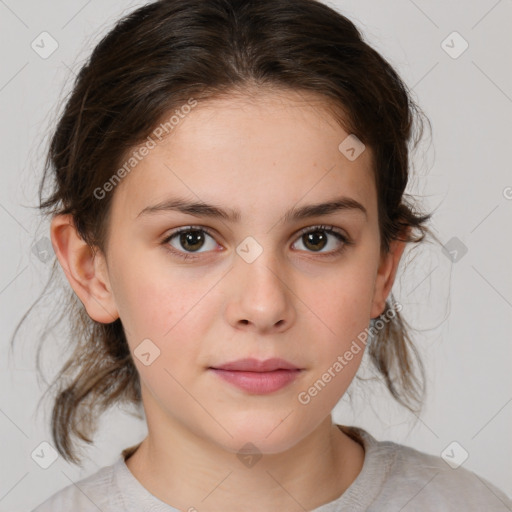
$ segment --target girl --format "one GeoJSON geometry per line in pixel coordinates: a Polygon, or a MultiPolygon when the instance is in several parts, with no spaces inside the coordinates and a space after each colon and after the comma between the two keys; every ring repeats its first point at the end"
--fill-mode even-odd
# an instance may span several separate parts
{"type": "Polygon", "coordinates": [[[430,215],[420,215],[404,198],[414,124],[422,114],[392,66],[364,42],[351,21],[316,0],[163,0],[143,6],[121,20],[96,48],[80,72],[51,141],[45,178],[54,177],[51,193],[39,206],[52,216],[51,239],[57,258],[78,301],[70,300],[74,354],[60,373],[52,420],[53,441],[61,456],[78,464],[77,438],[89,442],[100,414],[114,404],[129,403],[143,407],[149,434],[138,444],[123,451],[111,465],[53,495],[34,511],[286,511],[511,510],[512,502],[502,491],[467,470],[397,443],[378,441],[362,428],[334,424],[330,414],[353,380],[366,350],[394,398],[413,411],[418,409],[425,389],[422,368],[391,290],[404,248],[425,238],[430,215]]]}

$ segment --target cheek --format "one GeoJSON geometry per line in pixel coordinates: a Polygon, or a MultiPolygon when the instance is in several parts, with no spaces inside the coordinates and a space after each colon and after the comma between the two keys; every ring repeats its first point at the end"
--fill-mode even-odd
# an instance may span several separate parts
{"type": "Polygon", "coordinates": [[[357,335],[360,331],[368,326],[370,318],[374,284],[371,269],[366,268],[360,271],[356,268],[348,270],[322,284],[322,291],[310,299],[310,303],[314,305],[313,309],[320,321],[323,321],[324,327],[330,327],[326,331],[337,338],[341,342],[345,341],[352,336],[357,335]]]}
{"type": "Polygon", "coordinates": [[[138,287],[133,287],[130,292],[132,299],[125,312],[131,329],[128,339],[133,358],[141,379],[157,400],[174,410],[184,409],[191,397],[186,391],[190,387],[189,383],[201,374],[198,363],[201,353],[201,344],[196,341],[202,338],[201,331],[205,321],[201,304],[194,306],[198,302],[196,293],[189,288],[187,293],[180,293],[172,286],[145,276],[138,287]]]}
{"type": "Polygon", "coordinates": [[[186,273],[177,268],[171,273],[162,272],[162,264],[161,260],[151,261],[133,254],[128,258],[118,258],[113,277],[112,284],[119,315],[128,335],[132,337],[134,342],[139,338],[152,337],[162,340],[171,335],[172,331],[180,327],[199,300],[203,287],[196,281],[189,279],[186,273]]]}
{"type": "Polygon", "coordinates": [[[179,383],[185,383],[199,375],[201,354],[204,349],[202,341],[208,338],[208,330],[216,317],[211,298],[207,293],[213,284],[208,281],[190,279],[186,272],[176,269],[171,276],[162,277],[162,272],[153,271],[157,266],[148,265],[143,269],[134,269],[134,273],[126,273],[132,277],[122,282],[119,290],[122,297],[120,311],[120,316],[126,332],[128,343],[141,378],[159,399],[173,404],[183,404],[187,397],[179,383]]]}
{"type": "Polygon", "coordinates": [[[296,397],[297,407],[315,417],[329,414],[344,394],[356,374],[365,350],[366,335],[370,318],[370,299],[374,284],[366,277],[365,281],[360,280],[362,276],[356,274],[332,281],[323,287],[323,293],[312,300],[314,315],[310,313],[310,321],[318,325],[318,330],[314,328],[314,349],[309,351],[309,359],[312,365],[312,371],[310,376],[298,392],[296,397]]]}

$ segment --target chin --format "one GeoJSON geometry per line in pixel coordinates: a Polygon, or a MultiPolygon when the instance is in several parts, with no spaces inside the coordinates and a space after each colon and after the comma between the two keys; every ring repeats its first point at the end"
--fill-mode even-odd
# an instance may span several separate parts
{"type": "Polygon", "coordinates": [[[274,413],[265,418],[261,412],[252,414],[245,412],[244,417],[237,420],[234,418],[223,424],[231,436],[227,435],[224,429],[219,427],[216,431],[221,435],[216,435],[217,443],[226,450],[236,453],[243,451],[265,454],[274,454],[283,452],[291,448],[308,434],[307,425],[302,421],[297,425],[297,418],[293,418],[293,413],[286,419],[289,413],[278,415],[274,413]]]}

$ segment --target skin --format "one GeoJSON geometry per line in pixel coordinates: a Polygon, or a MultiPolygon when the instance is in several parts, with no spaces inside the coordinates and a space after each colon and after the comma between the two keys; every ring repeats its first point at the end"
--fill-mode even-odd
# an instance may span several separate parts
{"type": "MultiPolygon", "coordinates": [[[[339,151],[338,145],[349,135],[330,117],[317,97],[290,92],[266,91],[258,94],[230,96],[201,103],[126,176],[114,191],[107,248],[95,253],[79,238],[69,216],[54,216],[51,227],[52,244],[68,279],[92,319],[106,323],[121,318],[132,353],[144,339],[150,339],[161,353],[148,367],[134,356],[140,379],[149,434],[126,464],[135,477],[157,498],[181,510],[224,511],[311,510],[340,496],[361,472],[365,450],[332,423],[331,412],[354,378],[363,354],[363,349],[305,406],[296,399],[326,372],[373,319],[383,312],[406,243],[393,241],[389,253],[381,254],[371,147],[352,162],[339,151]],[[292,384],[263,396],[240,390],[207,369],[243,357],[281,357],[304,369],[292,384]],[[238,222],[168,211],[138,216],[145,207],[176,196],[241,210],[238,222]],[[343,194],[362,203],[368,214],[349,210],[283,224],[284,214],[291,208],[328,201],[343,194]],[[168,251],[162,241],[176,228],[194,225],[211,229],[194,254],[198,259],[184,260],[168,251]],[[298,231],[321,224],[334,226],[354,242],[337,255],[325,256],[343,245],[334,235],[323,232],[326,243],[309,243],[298,231]],[[264,251],[250,264],[236,253],[237,246],[250,235],[264,251]],[[250,441],[263,456],[251,468],[241,463],[236,453],[250,441]]],[[[179,244],[179,235],[166,245],[187,254],[195,249],[179,244]]]]}

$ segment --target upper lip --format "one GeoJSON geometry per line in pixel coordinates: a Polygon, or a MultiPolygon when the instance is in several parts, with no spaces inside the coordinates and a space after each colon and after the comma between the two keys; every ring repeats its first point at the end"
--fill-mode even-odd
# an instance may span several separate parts
{"type": "Polygon", "coordinates": [[[210,367],[214,369],[237,371],[268,372],[280,369],[293,370],[297,370],[301,369],[284,359],[274,358],[264,360],[260,360],[253,358],[246,358],[233,361],[218,366],[210,367]]]}

